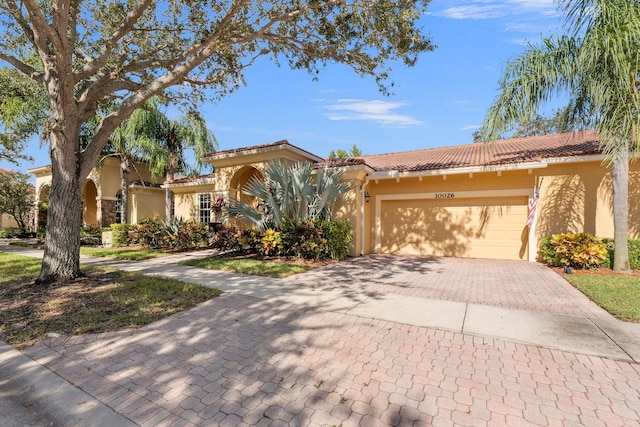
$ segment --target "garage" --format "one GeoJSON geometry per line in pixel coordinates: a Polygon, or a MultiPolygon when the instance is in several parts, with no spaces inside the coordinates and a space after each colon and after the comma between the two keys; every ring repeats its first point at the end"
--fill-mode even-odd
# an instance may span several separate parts
{"type": "Polygon", "coordinates": [[[528,229],[525,225],[527,214],[527,196],[513,196],[509,197],[395,199],[380,200],[379,215],[380,224],[379,231],[380,252],[414,255],[452,256],[503,259],[527,259],[527,243],[528,229]]]}

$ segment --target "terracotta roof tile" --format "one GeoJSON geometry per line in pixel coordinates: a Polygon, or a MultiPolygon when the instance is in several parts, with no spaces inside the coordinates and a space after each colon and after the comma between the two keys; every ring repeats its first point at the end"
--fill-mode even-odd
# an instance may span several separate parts
{"type": "Polygon", "coordinates": [[[366,163],[364,158],[356,158],[352,157],[350,158],[327,158],[322,161],[315,164],[315,168],[318,169],[326,167],[342,167],[356,165],[365,165],[366,163]]]}
{"type": "Polygon", "coordinates": [[[376,171],[387,171],[391,170],[406,171],[418,171],[480,166],[511,164],[538,161],[544,158],[576,156],[601,153],[597,136],[593,130],[584,132],[570,133],[495,141],[491,143],[479,143],[376,155],[365,156],[356,158],[362,160],[376,171]]]}
{"type": "Polygon", "coordinates": [[[165,184],[187,183],[192,182],[196,182],[200,180],[204,180],[209,178],[213,178],[215,177],[215,173],[211,173],[209,174],[201,175],[197,176],[183,177],[177,178],[170,181],[165,181],[164,185],[165,184]]]}
{"type": "Polygon", "coordinates": [[[292,145],[286,140],[281,140],[276,142],[265,144],[251,146],[225,150],[213,152],[207,154],[203,157],[208,157],[217,156],[223,154],[228,154],[239,153],[245,151],[249,151],[264,148],[272,147],[282,145],[292,145]]]}

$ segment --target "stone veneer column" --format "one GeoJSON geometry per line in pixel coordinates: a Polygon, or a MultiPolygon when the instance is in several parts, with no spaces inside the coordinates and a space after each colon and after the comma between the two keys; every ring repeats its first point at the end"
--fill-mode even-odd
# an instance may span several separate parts
{"type": "Polygon", "coordinates": [[[116,197],[98,197],[97,200],[97,216],[99,223],[99,227],[106,227],[116,222],[116,197]]]}

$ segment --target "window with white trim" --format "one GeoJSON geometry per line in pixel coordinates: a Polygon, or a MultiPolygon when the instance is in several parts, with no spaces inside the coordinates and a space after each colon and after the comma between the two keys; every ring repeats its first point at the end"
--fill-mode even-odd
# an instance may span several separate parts
{"type": "Polygon", "coordinates": [[[122,194],[120,191],[116,194],[115,215],[115,222],[119,225],[122,221],[122,194]]]}
{"type": "Polygon", "coordinates": [[[211,202],[212,198],[210,193],[203,193],[198,195],[199,217],[199,221],[202,222],[207,223],[211,222],[211,209],[212,205],[211,202]]]}

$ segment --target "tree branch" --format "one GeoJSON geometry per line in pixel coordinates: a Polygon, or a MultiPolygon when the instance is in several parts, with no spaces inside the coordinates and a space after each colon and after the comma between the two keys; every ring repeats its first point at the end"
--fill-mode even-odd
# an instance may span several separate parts
{"type": "Polygon", "coordinates": [[[74,78],[76,83],[85,79],[94,74],[107,63],[110,54],[120,39],[130,32],[133,26],[148,7],[152,4],[152,0],[145,0],[137,3],[136,7],[132,11],[127,14],[127,17],[122,24],[110,37],[106,42],[96,58],[86,63],[80,71],[74,74],[74,78]]]}
{"type": "Polygon", "coordinates": [[[18,70],[41,85],[43,81],[43,74],[36,69],[26,64],[13,56],[8,54],[4,52],[0,52],[0,59],[1,59],[9,63],[18,70]]]}
{"type": "Polygon", "coordinates": [[[54,44],[56,52],[60,52],[62,47],[61,42],[53,28],[49,24],[42,12],[39,5],[33,0],[22,0],[32,22],[31,28],[34,34],[34,40],[39,50],[45,54],[49,55],[49,49],[46,44],[45,39],[54,44]],[[42,33],[38,32],[42,29],[42,33]]]}

